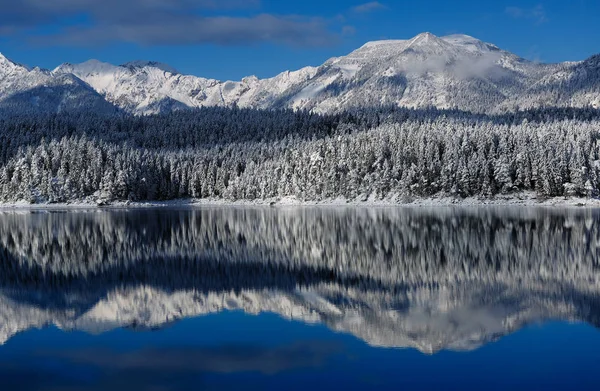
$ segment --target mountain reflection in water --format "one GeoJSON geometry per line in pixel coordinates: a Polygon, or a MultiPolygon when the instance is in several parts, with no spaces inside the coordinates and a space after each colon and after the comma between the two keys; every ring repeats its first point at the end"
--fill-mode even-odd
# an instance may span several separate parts
{"type": "MultiPolygon", "coordinates": [[[[34,212],[4,211],[0,216],[0,342],[4,343],[18,332],[54,324],[61,329],[99,333],[124,326],[142,330],[160,328],[181,319],[229,310],[242,310],[248,314],[274,313],[284,318],[325,325],[332,330],[353,335],[373,346],[417,349],[427,354],[445,350],[472,350],[530,324],[553,320],[578,321],[600,326],[600,211],[586,209],[561,211],[554,209],[504,208],[254,208],[212,207],[200,209],[153,209],[34,212]]],[[[310,365],[322,352],[309,348],[299,360],[310,365]]],[[[109,354],[93,356],[98,360],[112,361],[109,354]]]]}

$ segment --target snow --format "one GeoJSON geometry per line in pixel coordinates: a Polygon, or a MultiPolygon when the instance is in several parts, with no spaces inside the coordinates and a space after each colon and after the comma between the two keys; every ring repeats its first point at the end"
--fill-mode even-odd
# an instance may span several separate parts
{"type": "Polygon", "coordinates": [[[344,78],[348,79],[352,79],[357,73],[361,68],[361,65],[357,63],[353,64],[349,63],[351,64],[341,64],[336,66],[342,71],[343,75],[344,78]]]}
{"type": "MultiPolygon", "coordinates": [[[[20,69],[26,71],[31,71],[32,69],[24,65],[16,63],[5,56],[0,52],[0,71],[5,70],[7,69],[9,70],[13,70],[20,69]]],[[[1,76],[1,72],[0,72],[0,76],[1,76]]]]}
{"type": "Polygon", "coordinates": [[[406,43],[410,40],[380,40],[376,41],[372,41],[368,42],[365,44],[360,48],[357,50],[370,49],[381,49],[382,47],[393,46],[398,46],[408,44],[406,43]]]}
{"type": "Polygon", "coordinates": [[[64,73],[72,73],[76,75],[86,76],[95,75],[103,75],[107,76],[113,73],[119,69],[119,67],[94,59],[92,59],[85,62],[78,64],[71,64],[67,63],[60,66],[52,72],[59,74],[64,73]]]}
{"type": "Polygon", "coordinates": [[[314,99],[318,94],[324,90],[335,81],[339,78],[339,75],[335,75],[328,78],[321,82],[311,84],[306,87],[296,95],[294,97],[291,101],[291,106],[295,109],[302,108],[306,101],[309,100],[314,99]]]}
{"type": "Polygon", "coordinates": [[[101,205],[95,200],[77,200],[67,203],[44,203],[34,204],[24,201],[12,203],[0,203],[0,210],[31,210],[124,208],[151,208],[225,206],[259,206],[302,207],[306,206],[335,207],[343,206],[348,207],[442,207],[450,206],[471,207],[502,206],[529,207],[555,207],[559,208],[572,207],[600,208],[600,198],[562,197],[540,198],[533,192],[522,192],[508,195],[498,195],[493,198],[480,198],[474,197],[460,198],[443,195],[426,198],[416,198],[397,195],[393,195],[383,199],[379,199],[371,195],[364,195],[355,199],[346,199],[342,197],[317,201],[304,201],[292,196],[276,198],[249,200],[203,199],[179,199],[167,201],[143,201],[139,202],[123,201],[109,202],[101,205]]]}
{"type": "Polygon", "coordinates": [[[114,108],[109,104],[89,86],[77,77],[69,73],[56,74],[47,70],[36,68],[30,68],[11,61],[2,56],[0,60],[0,111],[5,104],[12,110],[21,110],[25,112],[33,108],[49,109],[55,112],[93,109],[114,112],[114,108]],[[77,99],[71,98],[77,95],[77,99]]]}
{"type": "Polygon", "coordinates": [[[180,73],[173,67],[167,64],[162,63],[153,61],[143,61],[139,60],[137,61],[132,61],[121,65],[122,67],[143,68],[149,67],[150,68],[156,68],[169,73],[174,74],[180,73]]]}
{"type": "Polygon", "coordinates": [[[500,49],[496,46],[479,40],[471,36],[462,34],[455,34],[446,36],[440,38],[445,41],[454,45],[459,45],[473,53],[478,53],[490,51],[495,51],[500,49]]]}
{"type": "Polygon", "coordinates": [[[188,75],[182,75],[169,65],[148,61],[136,61],[127,63],[121,66],[113,66],[95,60],[81,64],[65,64],[54,71],[56,73],[72,73],[86,82],[103,95],[109,101],[134,114],[151,114],[161,111],[160,102],[169,99],[181,103],[183,107],[195,108],[209,106],[228,106],[236,104],[240,107],[249,107],[264,108],[291,87],[304,82],[315,74],[317,68],[307,67],[295,72],[285,72],[273,78],[261,80],[254,76],[245,77],[240,81],[221,81],[188,75]]]}
{"type": "Polygon", "coordinates": [[[470,36],[460,34],[438,37],[430,33],[423,33],[406,40],[385,40],[369,42],[347,55],[330,59],[320,67],[308,67],[295,71],[287,71],[266,80],[250,76],[239,81],[224,81],[179,74],[176,69],[166,64],[152,61],[134,61],[118,66],[94,60],[78,64],[63,64],[51,72],[39,69],[30,69],[17,64],[0,55],[0,101],[12,95],[40,86],[56,84],[58,76],[73,75],[88,84],[107,101],[130,113],[138,115],[171,110],[172,105],[160,105],[166,100],[180,102],[176,107],[236,106],[266,109],[283,106],[297,109],[304,108],[319,112],[338,112],[350,107],[398,103],[402,106],[416,108],[433,105],[439,108],[455,107],[464,110],[480,112],[502,112],[515,107],[528,108],[536,105],[551,104],[555,106],[588,107],[598,105],[598,91],[586,92],[576,88],[566,93],[547,96],[538,92],[565,81],[573,82],[576,87],[589,85],[584,78],[590,73],[578,68],[582,63],[568,63],[552,65],[533,63],[470,36]],[[324,99],[320,93],[335,80],[349,81],[324,99]],[[479,85],[467,82],[472,77],[483,81],[490,80],[483,89],[479,85]],[[497,83],[498,72],[515,80],[497,83]],[[399,80],[405,80],[407,85],[398,86],[399,80]],[[369,73],[358,71],[369,68],[369,73]]]}

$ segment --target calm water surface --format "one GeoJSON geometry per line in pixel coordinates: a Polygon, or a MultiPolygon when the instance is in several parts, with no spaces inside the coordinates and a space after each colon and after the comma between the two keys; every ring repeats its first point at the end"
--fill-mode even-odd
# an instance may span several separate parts
{"type": "Polygon", "coordinates": [[[210,208],[200,209],[160,209],[0,212],[0,382],[2,390],[173,390],[254,389],[265,390],[348,389],[496,389],[501,390],[600,389],[597,373],[600,355],[600,211],[587,209],[485,208],[404,209],[400,208],[210,208]]]}

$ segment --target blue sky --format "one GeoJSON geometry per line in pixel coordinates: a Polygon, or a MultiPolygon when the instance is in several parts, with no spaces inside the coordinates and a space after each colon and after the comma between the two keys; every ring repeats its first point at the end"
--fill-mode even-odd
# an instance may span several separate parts
{"type": "Polygon", "coordinates": [[[600,0],[533,0],[465,1],[431,0],[427,1],[367,0],[96,0],[0,0],[0,52],[16,61],[29,65],[52,68],[63,62],[80,62],[93,58],[117,64],[139,59],[165,62],[185,73],[221,79],[237,79],[252,74],[262,77],[269,77],[285,70],[320,64],[330,57],[346,54],[368,41],[380,39],[406,39],[425,31],[440,35],[459,33],[468,34],[532,60],[547,62],[582,60],[600,51],[600,0]]]}

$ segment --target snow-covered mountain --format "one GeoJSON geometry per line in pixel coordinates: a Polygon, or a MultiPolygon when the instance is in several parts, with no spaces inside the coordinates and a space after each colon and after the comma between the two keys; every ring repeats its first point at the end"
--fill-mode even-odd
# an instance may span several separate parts
{"type": "Polygon", "coordinates": [[[114,106],[106,101],[103,97],[82,80],[71,74],[56,74],[36,67],[32,69],[12,61],[0,54],[0,112],[6,111],[22,113],[41,111],[46,112],[77,111],[89,110],[105,112],[112,112],[116,110],[114,106]]]}
{"type": "MultiPolygon", "coordinates": [[[[542,106],[597,107],[600,103],[599,63],[596,56],[579,63],[543,64],[528,61],[495,46],[465,35],[436,36],[424,32],[409,40],[391,40],[370,42],[346,56],[332,58],[319,67],[306,67],[294,72],[284,72],[272,78],[261,79],[251,76],[238,81],[222,81],[181,74],[168,65],[149,61],[136,61],[117,66],[92,60],[79,64],[64,64],[51,71],[36,69],[31,70],[6,60],[0,60],[0,103],[17,94],[26,94],[33,103],[39,98],[30,90],[47,85],[76,85],[78,90],[84,91],[86,84],[110,103],[130,113],[145,114],[208,106],[231,106],[259,108],[300,108],[323,112],[333,112],[348,108],[390,105],[418,108],[426,107],[451,108],[480,112],[490,112],[542,106]]],[[[54,100],[66,104],[64,96],[73,95],[74,87],[54,100]]]]}
{"type": "Polygon", "coordinates": [[[543,107],[584,107],[589,106],[600,109],[600,55],[595,55],[584,61],[575,63],[559,64],[555,71],[545,76],[528,88],[524,93],[506,101],[503,105],[507,110],[536,108],[543,107]]]}
{"type": "Polygon", "coordinates": [[[440,108],[456,108],[474,111],[488,111],[510,96],[516,95],[527,85],[553,69],[552,65],[539,65],[524,60],[495,46],[464,35],[454,35],[440,38],[425,32],[409,40],[397,40],[370,42],[347,56],[331,59],[319,68],[316,76],[298,91],[288,96],[292,106],[325,111],[334,111],[340,108],[380,105],[395,105],[414,108],[432,106],[440,108]]]}
{"type": "Polygon", "coordinates": [[[277,101],[290,87],[310,80],[316,72],[316,68],[305,68],[296,72],[286,72],[270,79],[260,80],[255,77],[248,77],[239,82],[221,81],[179,74],[176,70],[166,65],[150,62],[135,62],[117,66],[93,60],[80,64],[63,64],[52,72],[56,75],[74,75],[87,83],[110,102],[128,112],[136,114],[150,114],[179,109],[213,106],[231,106],[235,104],[241,107],[270,108],[275,106],[277,101]]]}

